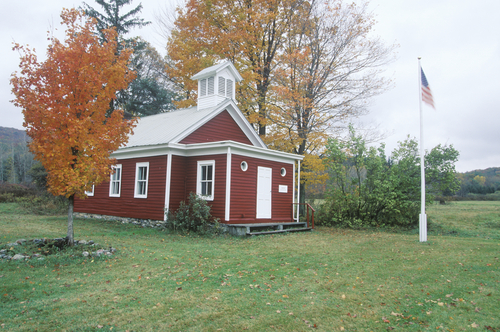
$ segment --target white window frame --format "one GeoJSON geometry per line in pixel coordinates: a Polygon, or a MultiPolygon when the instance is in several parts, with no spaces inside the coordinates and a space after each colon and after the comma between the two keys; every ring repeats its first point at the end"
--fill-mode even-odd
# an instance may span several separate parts
{"type": "Polygon", "coordinates": [[[214,199],[215,183],[215,160],[206,160],[204,161],[198,161],[197,164],[197,186],[196,191],[197,195],[208,201],[213,201],[214,199]],[[207,180],[202,180],[202,171],[204,166],[212,166],[211,179],[211,180],[205,179],[207,180]],[[202,192],[202,185],[203,181],[205,183],[211,183],[211,194],[209,195],[203,195],[202,192]]]}
{"type": "Polygon", "coordinates": [[[91,191],[85,191],[85,194],[90,197],[93,196],[94,196],[94,194],[95,186],[93,185],[92,184],[91,191]]]}
{"type": "Polygon", "coordinates": [[[139,162],[141,163],[136,163],[135,183],[134,190],[134,198],[147,198],[148,193],[149,171],[149,162],[139,162]],[[140,171],[140,169],[145,167],[146,169],[146,178],[144,179],[139,179],[140,171]],[[144,183],[144,193],[140,193],[138,192],[140,188],[141,188],[140,183],[144,183]]]}
{"type": "Polygon", "coordinates": [[[121,191],[121,182],[123,175],[122,168],[122,164],[119,164],[112,166],[113,171],[110,175],[109,196],[112,197],[120,197],[121,191]],[[114,183],[118,183],[118,193],[114,193],[113,191],[114,183]],[[114,178],[116,174],[119,174],[118,179],[114,178]]]}

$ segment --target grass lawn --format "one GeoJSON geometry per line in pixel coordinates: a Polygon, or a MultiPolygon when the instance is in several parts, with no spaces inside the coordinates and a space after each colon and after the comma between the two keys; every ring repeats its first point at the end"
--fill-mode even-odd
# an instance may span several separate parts
{"type": "MultiPolygon", "coordinates": [[[[430,220],[428,242],[418,243],[418,232],[401,232],[320,228],[308,233],[242,238],[225,237],[213,238],[192,237],[97,220],[75,220],[75,238],[90,240],[119,249],[114,256],[98,258],[84,257],[77,253],[46,256],[45,260],[14,261],[0,260],[0,331],[164,331],[274,331],[379,331],[383,330],[412,331],[500,331],[500,202],[458,202],[443,206],[434,205],[427,211],[430,220]]],[[[22,214],[14,203],[1,203],[0,208],[0,250],[7,243],[21,238],[64,237],[66,233],[66,216],[35,216],[22,214]]]]}

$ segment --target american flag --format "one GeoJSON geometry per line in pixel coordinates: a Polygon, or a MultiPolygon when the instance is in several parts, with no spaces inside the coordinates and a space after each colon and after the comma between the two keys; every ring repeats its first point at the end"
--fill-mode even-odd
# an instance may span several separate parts
{"type": "Polygon", "coordinates": [[[426,103],[432,107],[435,108],[434,104],[433,99],[432,93],[425,75],[422,69],[421,70],[421,81],[422,97],[422,101],[426,103]]]}

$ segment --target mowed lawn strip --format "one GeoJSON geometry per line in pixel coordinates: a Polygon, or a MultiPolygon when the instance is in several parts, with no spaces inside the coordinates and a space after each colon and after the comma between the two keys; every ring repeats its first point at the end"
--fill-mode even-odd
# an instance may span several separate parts
{"type": "MultiPolygon", "coordinates": [[[[174,234],[117,223],[94,220],[75,220],[75,239],[93,240],[101,245],[116,247],[117,253],[111,257],[83,257],[76,251],[48,256],[44,260],[0,261],[0,327],[7,331],[59,330],[76,331],[141,331],[162,330],[197,331],[271,330],[304,331],[425,330],[500,329],[500,274],[499,263],[500,243],[494,236],[496,229],[486,225],[478,213],[471,221],[462,216],[459,222],[439,224],[439,233],[444,234],[451,227],[462,230],[469,223],[478,223],[475,237],[467,230],[465,236],[430,233],[428,243],[418,243],[418,233],[320,228],[309,233],[243,238],[224,237],[204,238],[174,234]]],[[[66,232],[65,216],[43,217],[21,214],[15,204],[2,203],[0,207],[1,246],[21,238],[28,239],[63,236],[66,232]]],[[[434,206],[429,209],[429,217],[436,225],[441,219],[454,220],[452,214],[468,203],[454,203],[449,206],[434,206]]]]}

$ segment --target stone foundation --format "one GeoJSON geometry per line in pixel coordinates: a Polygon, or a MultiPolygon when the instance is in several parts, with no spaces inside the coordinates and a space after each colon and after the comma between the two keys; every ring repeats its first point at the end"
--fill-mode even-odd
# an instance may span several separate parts
{"type": "Polygon", "coordinates": [[[113,216],[94,214],[75,212],[74,215],[75,218],[92,219],[99,219],[108,221],[112,221],[119,222],[123,224],[132,224],[137,225],[142,227],[161,228],[165,228],[166,221],[154,220],[148,219],[144,219],[130,218],[113,216]]]}

